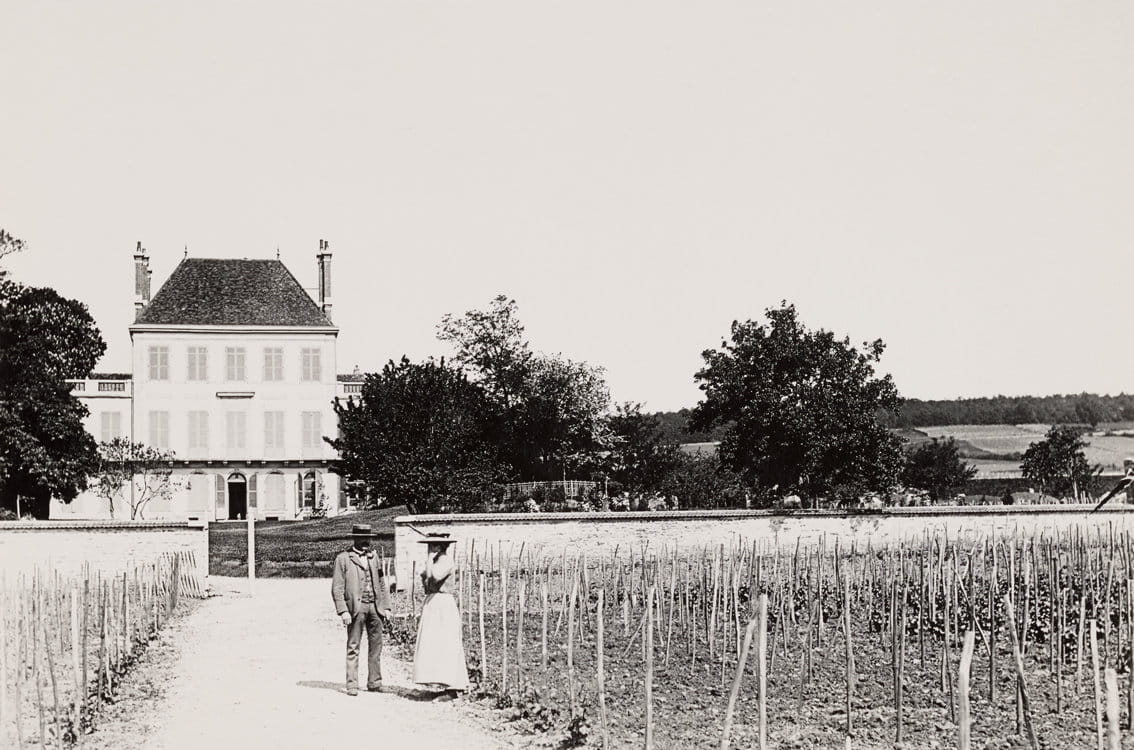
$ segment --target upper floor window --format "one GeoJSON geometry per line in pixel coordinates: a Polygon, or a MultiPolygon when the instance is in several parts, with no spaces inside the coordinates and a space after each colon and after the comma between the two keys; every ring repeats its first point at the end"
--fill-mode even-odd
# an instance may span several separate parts
{"type": "Polygon", "coordinates": [[[152,380],[169,380],[169,351],[167,346],[150,346],[148,350],[148,362],[149,378],[152,380]]]}
{"type": "Polygon", "coordinates": [[[264,348],[264,381],[283,381],[283,349],[278,347],[264,348]]]}
{"type": "Polygon", "coordinates": [[[151,411],[149,414],[149,443],[151,447],[162,450],[167,450],[169,447],[169,411],[151,411]]]}
{"type": "Polygon", "coordinates": [[[243,452],[246,448],[246,416],[244,412],[233,411],[226,414],[226,422],[227,446],[230,452],[243,452]]]}
{"type": "Polygon", "coordinates": [[[188,445],[191,452],[203,452],[207,451],[208,445],[208,412],[204,411],[188,411],[188,427],[189,431],[188,440],[188,445]]]}
{"type": "Polygon", "coordinates": [[[264,416],[264,447],[265,455],[269,457],[277,457],[283,453],[284,449],[284,413],[280,411],[265,411],[264,416]]]}
{"type": "Polygon", "coordinates": [[[302,348],[302,366],[301,370],[302,374],[301,379],[304,381],[317,381],[321,380],[321,350],[318,348],[302,348]]]}
{"type": "Polygon", "coordinates": [[[308,451],[318,451],[322,445],[321,411],[309,412],[304,411],[302,415],[303,448],[308,451]]]}
{"type": "Polygon", "coordinates": [[[192,346],[188,348],[188,368],[187,379],[191,381],[203,381],[207,380],[207,348],[198,346],[192,346]]]}
{"type": "Polygon", "coordinates": [[[112,412],[102,412],[100,416],[101,442],[109,442],[116,438],[122,437],[122,432],[121,423],[122,413],[117,411],[112,412]]]}
{"type": "Polygon", "coordinates": [[[226,379],[229,381],[245,381],[245,349],[242,347],[226,347],[226,379]]]}

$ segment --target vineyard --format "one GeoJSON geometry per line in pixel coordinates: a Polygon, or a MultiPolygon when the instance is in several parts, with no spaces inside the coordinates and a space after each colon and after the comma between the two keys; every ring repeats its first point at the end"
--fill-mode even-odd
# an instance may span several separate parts
{"type": "MultiPolygon", "coordinates": [[[[457,584],[468,663],[479,695],[549,745],[613,747],[924,747],[1031,748],[1131,746],[1134,690],[1130,669],[1134,630],[1134,540],[1127,532],[1083,526],[1065,533],[969,541],[929,536],[895,547],[821,545],[811,549],[773,549],[746,543],[686,553],[660,549],[621,550],[603,559],[480,550],[471,542],[464,551],[465,570],[457,584]]],[[[416,587],[409,594],[410,628],[422,597],[416,587]]]]}
{"type": "Polygon", "coordinates": [[[103,706],[115,700],[118,687],[147,646],[186,598],[204,597],[192,552],[169,552],[146,564],[132,564],[114,574],[84,568],[81,573],[65,576],[53,570],[42,569],[0,580],[0,746],[7,748],[59,748],[83,745],[83,737],[95,729],[103,706]]]}

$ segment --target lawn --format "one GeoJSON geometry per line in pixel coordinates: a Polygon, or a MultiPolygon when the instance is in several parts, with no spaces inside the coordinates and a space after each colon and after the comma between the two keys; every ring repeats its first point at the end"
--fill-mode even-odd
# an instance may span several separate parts
{"type": "MultiPolygon", "coordinates": [[[[375,545],[382,554],[393,555],[393,518],[407,512],[403,505],[376,510],[362,511],[333,518],[301,521],[265,521],[256,523],[256,541],[257,575],[261,577],[330,577],[332,561],[338,552],[348,547],[351,528],[354,524],[370,524],[379,535],[375,545]]],[[[210,555],[209,572],[214,575],[243,576],[247,574],[247,528],[244,522],[211,523],[209,530],[210,555]]]]}

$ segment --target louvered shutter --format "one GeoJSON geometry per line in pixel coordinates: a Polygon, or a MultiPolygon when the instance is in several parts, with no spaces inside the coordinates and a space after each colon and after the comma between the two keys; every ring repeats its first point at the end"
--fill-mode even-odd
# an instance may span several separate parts
{"type": "Polygon", "coordinates": [[[248,512],[251,518],[259,518],[258,510],[257,495],[257,474],[254,473],[250,475],[248,482],[248,512]]]}
{"type": "Polygon", "coordinates": [[[215,520],[221,520],[226,518],[226,487],[224,477],[219,474],[215,476],[216,487],[215,500],[215,520]]]}

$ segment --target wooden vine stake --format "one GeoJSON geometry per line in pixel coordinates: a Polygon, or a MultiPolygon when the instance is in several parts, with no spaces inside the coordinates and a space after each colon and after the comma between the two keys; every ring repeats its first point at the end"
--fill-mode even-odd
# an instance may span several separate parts
{"type": "Polygon", "coordinates": [[[766,750],[767,744],[767,703],[766,699],[767,689],[767,619],[768,599],[766,594],[760,594],[759,625],[757,640],[757,649],[758,695],[759,704],[758,709],[758,733],[760,750],[766,750]]]}
{"type": "Polygon", "coordinates": [[[728,701],[720,744],[721,750],[729,750],[732,726],[736,702],[738,697],[752,639],[753,634],[758,624],[758,620],[754,618],[748,624],[745,630],[739,659],[728,701]]]}
{"type": "Polygon", "coordinates": [[[1039,745],[1035,733],[1031,715],[1029,699],[1026,686],[1023,660],[1017,631],[1013,605],[1007,594],[1001,598],[1008,618],[1008,623],[1012,644],[1013,654],[1024,724],[1029,743],[1034,750],[1039,750],[1039,745]]]}
{"type": "Polygon", "coordinates": [[[966,630],[964,638],[958,676],[958,750],[971,750],[971,726],[969,693],[970,695],[970,672],[975,640],[975,633],[971,630],[966,630]]]}
{"type": "Polygon", "coordinates": [[[549,610],[547,578],[546,574],[541,581],[542,618],[541,637],[541,668],[546,672],[548,665],[547,639],[549,610]]]}
{"type": "Polygon", "coordinates": [[[653,750],[653,700],[654,652],[653,610],[655,594],[655,586],[651,584],[648,590],[646,606],[645,642],[646,652],[645,677],[645,750],[653,750]]]}
{"type": "Polygon", "coordinates": [[[1102,688],[1099,670],[1097,632],[1097,622],[1093,617],[1089,624],[1090,632],[1091,658],[1094,690],[1094,699],[1096,736],[1097,740],[1096,744],[1097,750],[1103,750],[1104,744],[1102,709],[1102,688]]]}
{"type": "Polygon", "coordinates": [[[1108,666],[1105,671],[1107,730],[1107,750],[1120,750],[1119,709],[1119,693],[1117,681],[1117,674],[1114,668],[1108,666]]]}
{"type": "Polygon", "coordinates": [[[568,605],[567,628],[568,639],[567,646],[567,666],[569,689],[571,718],[575,718],[578,712],[578,704],[576,690],[574,664],[575,611],[578,585],[578,577],[574,576],[572,582],[568,605]]]}
{"type": "Polygon", "coordinates": [[[609,726],[606,703],[604,660],[604,605],[605,587],[599,589],[597,603],[596,628],[596,682],[602,746],[605,750],[610,747],[609,726]]]}
{"type": "Polygon", "coordinates": [[[850,588],[849,574],[844,579],[844,610],[843,625],[846,650],[846,733],[848,738],[853,736],[853,704],[856,678],[852,639],[850,588]]]}
{"type": "Polygon", "coordinates": [[[517,689],[521,695],[523,692],[523,646],[526,585],[527,579],[522,577],[519,581],[517,608],[516,655],[517,665],[517,689]]]}
{"type": "Polygon", "coordinates": [[[485,597],[485,575],[482,570],[479,574],[478,616],[479,632],[480,654],[480,663],[482,690],[487,681],[488,672],[487,667],[485,629],[484,607],[485,597]]]}

